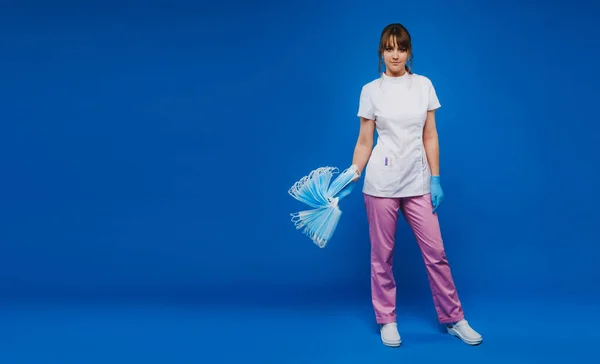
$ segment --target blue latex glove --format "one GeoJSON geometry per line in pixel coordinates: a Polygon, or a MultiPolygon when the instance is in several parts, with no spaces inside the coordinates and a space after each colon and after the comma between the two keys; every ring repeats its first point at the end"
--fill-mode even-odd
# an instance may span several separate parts
{"type": "Polygon", "coordinates": [[[351,194],[352,190],[353,190],[356,183],[354,181],[350,183],[339,192],[335,197],[338,198],[338,202],[342,200],[344,198],[351,194]]]}
{"type": "Polygon", "coordinates": [[[444,198],[444,194],[440,183],[440,176],[431,176],[431,182],[430,186],[431,192],[431,199],[433,207],[433,211],[431,212],[435,213],[437,209],[442,203],[444,198]]]}

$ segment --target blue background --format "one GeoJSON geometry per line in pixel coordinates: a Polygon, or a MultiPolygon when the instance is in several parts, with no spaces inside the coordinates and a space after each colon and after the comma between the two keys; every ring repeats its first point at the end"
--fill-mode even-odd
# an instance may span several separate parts
{"type": "MultiPolygon", "coordinates": [[[[374,4],[354,1],[147,3],[89,2],[85,4],[4,2],[0,14],[0,167],[2,171],[0,202],[0,294],[5,305],[4,324],[38,333],[10,347],[30,347],[30,340],[47,341],[45,329],[34,330],[42,320],[18,320],[30,315],[74,315],[71,310],[42,314],[52,304],[97,303],[190,304],[206,314],[195,329],[204,341],[179,359],[199,359],[228,344],[200,327],[221,327],[239,309],[284,310],[283,319],[299,323],[299,312],[316,309],[320,318],[304,328],[308,336],[322,324],[323,307],[360,313],[360,326],[345,329],[362,346],[361,330],[371,325],[368,227],[360,187],[342,203],[343,216],[332,241],[321,250],[292,226],[289,213],[305,208],[287,193],[294,182],[324,164],[344,169],[351,163],[359,126],[356,114],[361,86],[377,77],[377,46],[381,29],[390,22],[403,22],[413,36],[413,71],[431,78],[443,107],[437,113],[443,187],[447,198],[439,213],[448,257],[466,311],[476,329],[485,328],[489,337],[500,329],[508,343],[513,319],[526,331],[557,320],[586,322],[598,308],[598,206],[597,116],[599,47],[596,34],[600,6],[584,1],[554,2],[537,5],[532,1],[422,1],[417,4],[383,0],[374,4]]],[[[400,307],[435,326],[433,306],[420,253],[407,224],[400,219],[395,264],[400,307]]],[[[278,319],[245,323],[250,337],[277,328],[278,319]]],[[[378,341],[376,329],[368,329],[369,357],[391,355],[378,341]]],[[[305,361],[285,354],[290,347],[284,345],[276,362],[305,361]]],[[[424,356],[431,337],[441,346],[445,338],[420,336],[424,356]]],[[[54,354],[64,362],[75,358],[67,348],[54,354]]],[[[326,362],[351,362],[340,350],[326,362]]],[[[82,323],[81,331],[58,330],[67,336],[91,331],[82,323]]],[[[114,339],[113,334],[90,339],[88,343],[114,339]]],[[[476,359],[490,358],[482,345],[476,359]]],[[[90,328],[106,321],[94,315],[90,328]]],[[[255,359],[268,362],[257,350],[255,359]]],[[[111,359],[114,351],[99,351],[111,359]]],[[[317,353],[312,362],[327,358],[317,353]]]]}

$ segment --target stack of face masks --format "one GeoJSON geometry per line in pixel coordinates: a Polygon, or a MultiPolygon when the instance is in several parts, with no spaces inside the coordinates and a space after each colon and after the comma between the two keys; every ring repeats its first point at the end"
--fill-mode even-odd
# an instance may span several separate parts
{"type": "Polygon", "coordinates": [[[293,222],[297,229],[303,229],[302,232],[307,236],[318,246],[323,249],[331,238],[336,228],[342,213],[338,206],[338,199],[336,195],[356,178],[359,174],[356,165],[352,165],[341,173],[332,181],[334,175],[340,172],[336,167],[320,167],[298,181],[289,189],[289,195],[313,208],[297,212],[291,214],[293,222]]]}

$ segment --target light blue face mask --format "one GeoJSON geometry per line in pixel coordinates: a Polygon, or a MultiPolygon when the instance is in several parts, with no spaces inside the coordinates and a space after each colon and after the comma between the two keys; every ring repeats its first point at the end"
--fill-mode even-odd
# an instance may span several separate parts
{"type": "Polygon", "coordinates": [[[316,245],[323,249],[331,238],[338,224],[342,212],[338,206],[339,199],[335,196],[356,178],[359,176],[357,165],[352,165],[341,173],[332,181],[333,176],[340,171],[335,167],[320,167],[298,181],[289,189],[289,194],[299,201],[313,208],[308,210],[299,211],[291,214],[293,222],[297,229],[303,229],[303,233],[309,237],[316,245]]]}

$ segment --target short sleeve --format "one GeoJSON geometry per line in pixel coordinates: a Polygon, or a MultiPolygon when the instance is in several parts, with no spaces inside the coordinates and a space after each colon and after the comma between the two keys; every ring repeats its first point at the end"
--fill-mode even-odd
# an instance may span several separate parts
{"type": "Polygon", "coordinates": [[[434,87],[432,83],[430,81],[429,83],[429,90],[428,94],[429,98],[427,111],[428,110],[429,111],[437,109],[441,107],[441,105],[438,98],[434,87]]]}
{"type": "Polygon", "coordinates": [[[358,116],[371,120],[375,120],[375,116],[374,109],[371,98],[369,94],[367,86],[362,86],[361,92],[359,101],[358,116]]]}

